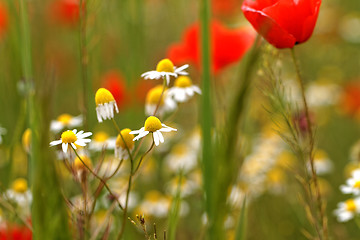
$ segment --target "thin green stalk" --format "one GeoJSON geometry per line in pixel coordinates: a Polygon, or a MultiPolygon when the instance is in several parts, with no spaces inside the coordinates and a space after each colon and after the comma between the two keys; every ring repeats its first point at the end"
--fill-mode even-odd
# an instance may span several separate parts
{"type": "Polygon", "coordinates": [[[181,186],[183,177],[183,173],[184,172],[180,171],[179,176],[179,182],[177,187],[176,194],[173,200],[172,201],[170,214],[169,219],[169,225],[168,229],[169,235],[169,240],[175,240],[176,234],[176,230],[179,219],[179,214],[181,202],[181,186]]]}
{"type": "MultiPolygon", "coordinates": [[[[326,217],[325,212],[325,206],[324,206],[317,177],[316,171],[314,165],[314,137],[312,129],[312,125],[307,102],[305,94],[305,90],[304,85],[301,74],[299,65],[297,61],[294,48],[291,48],[291,54],[292,58],[296,72],[297,80],[299,84],[301,91],[302,99],[304,107],[306,120],[307,122],[307,126],[309,145],[308,156],[309,154],[310,165],[312,176],[312,180],[314,183],[318,212],[320,216],[320,220],[321,224],[323,239],[326,240],[328,239],[328,229],[326,217]]],[[[311,186],[309,186],[310,192],[311,190],[311,186]]]]}
{"type": "Polygon", "coordinates": [[[201,3],[201,49],[202,57],[201,55],[202,63],[202,96],[201,100],[202,119],[201,123],[203,136],[202,149],[203,179],[204,183],[206,212],[207,212],[209,221],[209,239],[217,239],[215,231],[214,233],[215,226],[213,225],[214,221],[214,193],[213,189],[214,183],[214,163],[211,131],[213,126],[212,98],[211,95],[211,53],[210,47],[211,43],[210,36],[210,22],[211,8],[209,0],[202,0],[201,3]]]}
{"type": "Polygon", "coordinates": [[[79,47],[80,53],[81,71],[82,97],[82,109],[81,109],[83,117],[84,129],[87,130],[88,128],[88,115],[87,117],[88,105],[87,97],[88,89],[88,60],[87,43],[86,39],[87,35],[87,1],[85,0],[80,0],[79,4],[80,8],[79,31],[79,47]]]}
{"type": "Polygon", "coordinates": [[[113,194],[113,193],[105,181],[92,170],[82,159],[74,148],[70,145],[76,155],[82,163],[87,169],[90,173],[103,183],[105,187],[108,191],[111,196],[115,198],[117,202],[120,209],[124,210],[124,209],[119,201],[119,200],[115,194],[113,194]]]}

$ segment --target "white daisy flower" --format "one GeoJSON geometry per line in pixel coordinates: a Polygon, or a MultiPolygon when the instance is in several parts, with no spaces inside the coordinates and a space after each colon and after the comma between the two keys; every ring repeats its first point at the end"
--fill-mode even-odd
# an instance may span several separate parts
{"type": "Polygon", "coordinates": [[[185,102],[195,95],[195,93],[200,94],[202,93],[200,88],[197,86],[193,85],[191,80],[189,77],[185,76],[180,76],[175,80],[174,85],[174,87],[170,88],[168,92],[169,96],[176,100],[174,101],[181,102],[185,102]]]}
{"type": "Polygon", "coordinates": [[[338,207],[334,212],[334,213],[337,217],[337,220],[340,222],[345,222],[350,220],[360,213],[360,197],[353,199],[348,199],[347,201],[338,203],[338,207]]]}
{"type": "Polygon", "coordinates": [[[110,119],[114,118],[114,108],[117,113],[119,112],[118,107],[114,98],[110,91],[104,88],[101,88],[97,90],[95,97],[96,107],[97,117],[100,124],[103,120],[110,119]]]}
{"type": "Polygon", "coordinates": [[[50,126],[50,130],[53,132],[58,132],[65,128],[71,128],[80,126],[82,123],[82,116],[80,115],[75,117],[68,114],[62,114],[55,120],[51,121],[50,126]]]}
{"type": "Polygon", "coordinates": [[[110,137],[106,132],[100,131],[95,133],[90,144],[89,145],[89,149],[95,151],[101,151],[105,148],[106,149],[114,149],[115,147],[116,137],[110,137]]]}
{"type": "Polygon", "coordinates": [[[352,171],[352,177],[348,179],[347,178],[346,185],[342,185],[340,186],[340,190],[345,194],[349,194],[360,195],[360,169],[359,169],[352,171]]]}
{"type": "Polygon", "coordinates": [[[165,157],[165,161],[168,168],[173,172],[180,172],[178,171],[188,172],[196,167],[197,163],[198,152],[189,146],[181,143],[174,146],[169,154],[165,157]]]}
{"type": "Polygon", "coordinates": [[[2,142],[2,135],[6,134],[7,130],[4,128],[0,127],[0,145],[2,142]]]}
{"type": "Polygon", "coordinates": [[[54,146],[57,145],[62,144],[62,149],[65,154],[67,153],[69,143],[75,149],[77,149],[76,145],[81,146],[86,146],[86,142],[87,143],[91,142],[91,139],[85,139],[85,138],[90,136],[93,134],[90,132],[79,131],[78,133],[76,129],[72,130],[73,131],[69,130],[65,131],[61,134],[61,139],[50,142],[50,146],[54,146]]]}
{"type": "Polygon", "coordinates": [[[149,90],[146,96],[145,109],[145,113],[149,116],[154,115],[156,109],[157,107],[157,113],[161,116],[166,112],[170,112],[176,109],[177,105],[175,101],[169,96],[168,91],[166,88],[163,94],[163,85],[159,85],[149,90]]]}
{"type": "Polygon", "coordinates": [[[171,75],[172,76],[176,78],[179,75],[188,75],[188,73],[184,71],[189,65],[187,64],[182,66],[178,68],[174,66],[170,59],[162,59],[157,65],[157,66],[156,70],[146,72],[141,75],[145,80],[149,79],[153,80],[155,79],[166,78],[167,82],[167,85],[169,85],[170,79],[171,75]]]}
{"type": "Polygon", "coordinates": [[[173,196],[177,196],[176,195],[180,186],[180,194],[183,198],[188,196],[194,193],[199,187],[194,181],[187,179],[184,177],[180,178],[179,176],[175,176],[167,185],[167,189],[169,193],[173,196]]]}
{"type": "Polygon", "coordinates": [[[5,195],[8,199],[13,201],[21,207],[24,208],[30,207],[30,204],[32,200],[32,196],[31,192],[28,188],[28,184],[26,179],[22,178],[17,178],[17,179],[13,181],[11,188],[12,189],[8,189],[5,193],[5,195]]]}
{"type": "Polygon", "coordinates": [[[115,155],[118,159],[123,159],[125,160],[129,158],[130,157],[128,152],[129,149],[130,153],[131,153],[134,148],[134,135],[129,133],[132,131],[128,128],[124,128],[126,129],[121,130],[121,135],[119,134],[116,140],[115,155]]]}
{"type": "Polygon", "coordinates": [[[157,147],[159,144],[164,142],[164,138],[161,132],[165,132],[176,131],[178,130],[167,126],[160,121],[157,117],[153,116],[150,116],[146,119],[144,127],[138,130],[132,131],[131,130],[130,134],[139,134],[132,140],[134,141],[138,140],[143,137],[144,137],[150,133],[152,133],[154,142],[157,147]]]}
{"type": "MultiPolygon", "coordinates": [[[[314,167],[317,174],[317,175],[321,175],[326,174],[331,172],[333,168],[333,164],[326,153],[322,150],[316,150],[315,154],[314,155],[314,167]]],[[[312,172],[311,171],[311,167],[310,162],[307,163],[308,171],[312,172]]]]}

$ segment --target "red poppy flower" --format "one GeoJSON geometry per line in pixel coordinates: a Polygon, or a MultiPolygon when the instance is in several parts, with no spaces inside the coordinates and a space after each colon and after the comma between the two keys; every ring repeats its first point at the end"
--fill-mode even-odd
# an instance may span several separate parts
{"type": "Polygon", "coordinates": [[[0,240],[32,240],[32,232],[27,227],[23,226],[12,225],[5,228],[1,228],[0,231],[0,240]]]}
{"type": "Polygon", "coordinates": [[[358,117],[360,117],[360,84],[358,83],[351,83],[346,86],[345,86],[343,94],[341,98],[341,109],[347,114],[352,115],[358,117]]]}
{"type": "Polygon", "coordinates": [[[74,25],[79,22],[80,14],[79,6],[80,4],[80,0],[57,0],[57,1],[53,3],[52,8],[54,15],[55,18],[60,22],[66,25],[74,25]]]}
{"type": "Polygon", "coordinates": [[[116,71],[108,71],[102,78],[101,83],[102,81],[102,86],[110,91],[114,97],[116,101],[119,108],[120,108],[125,105],[126,101],[127,101],[126,86],[124,79],[120,73],[116,71]]]}
{"type": "Polygon", "coordinates": [[[259,34],[261,34],[269,43],[278,48],[291,48],[295,45],[306,41],[312,35],[317,19],[321,2],[321,0],[244,0],[242,7],[245,16],[259,34]]]}
{"type": "MultiPolygon", "coordinates": [[[[220,23],[214,20],[211,22],[212,62],[213,64],[212,69],[216,72],[233,63],[238,62],[251,46],[255,38],[255,32],[250,28],[228,29],[220,23]]],[[[176,65],[180,65],[184,63],[191,62],[195,64],[195,66],[199,67],[201,58],[200,49],[200,27],[198,22],[188,28],[184,33],[183,42],[181,43],[171,45],[168,50],[168,56],[176,65]]]]}
{"type": "Polygon", "coordinates": [[[7,28],[8,24],[8,15],[7,10],[1,3],[0,6],[0,36],[1,38],[4,34],[7,28]]]}
{"type": "Polygon", "coordinates": [[[237,0],[212,0],[212,9],[214,14],[217,15],[227,16],[237,14],[240,9],[241,1],[237,0]]]}
{"type": "Polygon", "coordinates": [[[136,102],[141,104],[145,104],[146,95],[150,90],[151,89],[157,85],[158,84],[154,81],[148,81],[140,80],[136,85],[134,90],[136,98],[136,102]]]}

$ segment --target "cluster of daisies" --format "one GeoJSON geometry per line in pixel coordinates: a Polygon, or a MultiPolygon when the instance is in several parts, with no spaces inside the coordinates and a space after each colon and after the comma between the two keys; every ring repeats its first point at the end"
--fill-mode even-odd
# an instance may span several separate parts
{"type": "Polygon", "coordinates": [[[337,209],[334,212],[339,222],[346,222],[356,217],[359,217],[360,213],[360,169],[356,169],[351,172],[351,177],[346,180],[346,184],[340,186],[340,189],[342,193],[346,194],[350,194],[353,196],[347,200],[343,202],[338,203],[337,209]]]}

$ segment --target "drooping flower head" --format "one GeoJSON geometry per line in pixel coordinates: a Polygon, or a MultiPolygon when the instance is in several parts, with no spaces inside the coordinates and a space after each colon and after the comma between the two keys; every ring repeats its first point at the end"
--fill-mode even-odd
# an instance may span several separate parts
{"type": "Polygon", "coordinates": [[[54,146],[57,145],[62,144],[62,149],[65,154],[66,154],[68,150],[69,144],[75,149],[77,149],[76,145],[81,146],[86,146],[86,142],[87,143],[91,142],[91,139],[86,139],[86,137],[88,137],[92,135],[92,133],[90,132],[79,131],[78,133],[76,129],[72,130],[73,131],[69,130],[65,131],[61,134],[61,139],[59,140],[54,141],[50,142],[50,146],[54,146]]]}
{"type": "Polygon", "coordinates": [[[173,62],[169,59],[162,59],[157,65],[156,70],[146,72],[141,75],[144,79],[149,79],[153,80],[156,79],[165,78],[167,82],[167,85],[169,85],[170,79],[172,77],[178,77],[178,75],[187,75],[188,73],[184,71],[190,65],[184,65],[178,68],[174,66],[173,62]]]}
{"type": "Polygon", "coordinates": [[[292,48],[296,44],[302,43],[308,40],[312,34],[316,23],[321,3],[321,0],[244,0],[242,7],[245,16],[259,34],[260,34],[271,44],[277,48],[292,48]]]}
{"type": "MultiPolygon", "coordinates": [[[[234,63],[238,62],[250,48],[254,41],[256,32],[249,27],[238,28],[236,29],[229,29],[219,22],[212,19],[211,24],[211,37],[212,69],[215,73],[234,63]]],[[[184,33],[182,42],[171,45],[168,50],[167,56],[174,61],[175,64],[182,64],[186,62],[190,62],[200,69],[201,61],[200,23],[195,23],[186,29],[184,33]]]]}
{"type": "Polygon", "coordinates": [[[97,117],[99,122],[102,122],[103,120],[110,119],[114,118],[114,108],[117,113],[119,112],[116,101],[115,100],[111,92],[108,90],[104,88],[99,88],[96,93],[95,98],[97,117]]]}
{"type": "Polygon", "coordinates": [[[168,89],[166,87],[165,90],[164,90],[162,85],[158,85],[151,89],[150,89],[146,96],[145,107],[145,113],[149,116],[154,114],[157,107],[157,112],[160,116],[166,112],[170,112],[174,110],[177,106],[175,101],[172,99],[168,93],[168,89]]]}
{"type": "Polygon", "coordinates": [[[175,81],[173,87],[169,89],[168,93],[171,98],[175,99],[175,101],[180,102],[185,102],[195,95],[195,93],[200,94],[201,94],[201,91],[199,87],[195,85],[193,85],[191,79],[187,76],[179,76],[175,81]]]}
{"type": "Polygon", "coordinates": [[[132,131],[128,128],[124,128],[126,129],[121,130],[121,135],[119,134],[116,140],[115,155],[117,158],[121,159],[125,159],[125,160],[129,158],[129,155],[127,149],[128,148],[130,152],[134,149],[134,135],[129,133],[132,131]]]}
{"type": "Polygon", "coordinates": [[[134,141],[138,140],[143,137],[144,137],[150,133],[152,133],[154,142],[157,147],[159,144],[164,142],[164,138],[161,132],[165,132],[176,131],[178,130],[167,126],[160,121],[157,117],[153,116],[150,116],[146,119],[144,127],[138,130],[132,131],[131,130],[130,134],[139,134],[132,140],[134,141]]]}

